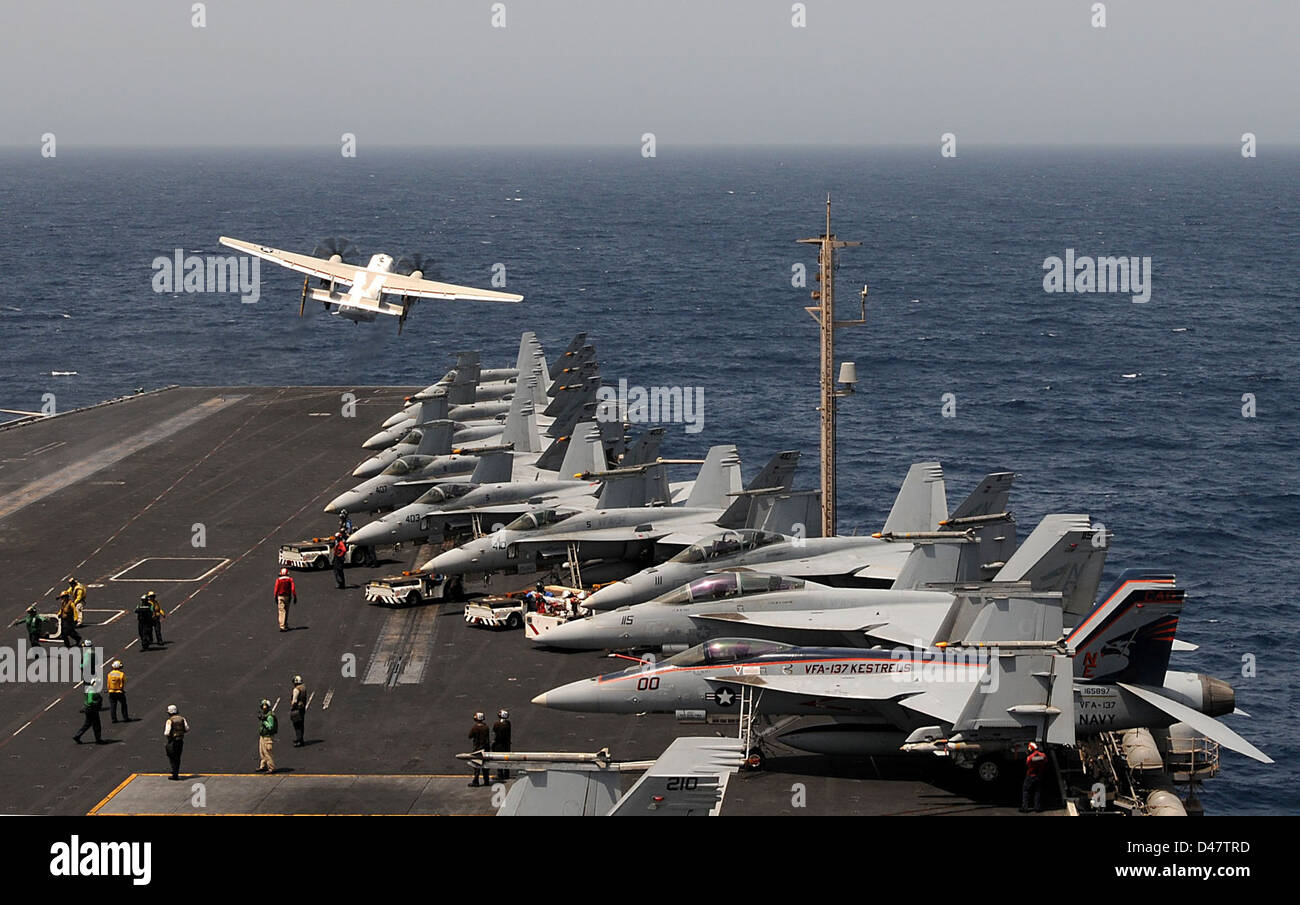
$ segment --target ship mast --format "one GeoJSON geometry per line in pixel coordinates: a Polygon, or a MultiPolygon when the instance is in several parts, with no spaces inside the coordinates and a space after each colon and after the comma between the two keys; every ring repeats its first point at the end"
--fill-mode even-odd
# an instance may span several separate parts
{"type": "Polygon", "coordinates": [[[835,253],[837,249],[861,245],[858,241],[837,240],[831,229],[831,197],[827,193],[825,231],[820,237],[796,240],[802,244],[815,244],[819,246],[818,272],[815,278],[821,286],[810,293],[819,304],[805,308],[820,325],[820,379],[821,461],[820,484],[822,524],[820,536],[829,537],[836,534],[836,399],[852,392],[856,380],[855,365],[845,362],[837,385],[834,373],[834,332],[836,328],[865,324],[866,285],[861,292],[861,313],[859,319],[840,321],[834,320],[834,301],[835,253]]]}

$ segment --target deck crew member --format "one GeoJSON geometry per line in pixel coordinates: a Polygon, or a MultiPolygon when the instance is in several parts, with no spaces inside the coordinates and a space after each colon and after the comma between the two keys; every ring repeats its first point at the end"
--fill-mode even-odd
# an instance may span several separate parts
{"type": "Polygon", "coordinates": [[[1022,794],[1021,812],[1027,812],[1031,810],[1037,812],[1041,810],[1041,781],[1047,765],[1047,756],[1034,741],[1028,744],[1028,755],[1025,762],[1026,770],[1022,794]]]}
{"type": "Polygon", "coordinates": [[[270,700],[262,699],[258,716],[259,728],[259,766],[256,772],[275,773],[275,766],[273,752],[274,738],[278,730],[278,722],[274,713],[271,709],[270,700]]]}
{"type": "MultiPolygon", "coordinates": [[[[498,712],[498,720],[492,727],[493,738],[492,745],[492,752],[511,752],[511,727],[507,710],[501,708],[498,712]]],[[[508,769],[498,769],[496,775],[497,780],[508,780],[510,772],[508,769]]]]}
{"type": "Polygon", "coordinates": [[[305,714],[307,707],[307,691],[301,676],[295,674],[292,678],[293,686],[290,705],[290,719],[295,732],[295,739],[293,743],[294,747],[302,747],[304,743],[304,728],[305,714]]]}
{"type": "Polygon", "coordinates": [[[335,536],[332,549],[333,559],[332,558],[334,576],[338,589],[344,589],[346,585],[344,571],[347,549],[345,538],[341,533],[335,536]]]}
{"type": "Polygon", "coordinates": [[[166,614],[159,602],[154,591],[151,590],[147,592],[146,597],[150,605],[151,613],[152,627],[155,643],[161,646],[163,643],[163,638],[161,630],[162,621],[166,618],[166,614]]]}
{"type": "Polygon", "coordinates": [[[102,744],[100,713],[103,707],[102,696],[99,690],[97,680],[91,678],[86,684],[85,704],[82,711],[85,715],[85,721],[73,738],[76,743],[81,744],[81,736],[89,729],[93,731],[96,744],[102,744]]]}
{"type": "Polygon", "coordinates": [[[114,660],[106,677],[106,685],[109,697],[111,722],[118,723],[117,712],[120,703],[122,711],[123,722],[130,722],[125,691],[126,679],[122,662],[118,660],[114,660]]]}
{"type": "Polygon", "coordinates": [[[172,704],[167,707],[168,718],[164,727],[165,749],[171,769],[170,780],[179,780],[179,772],[184,743],[184,737],[190,728],[186,719],[178,713],[177,705],[172,704]]]}
{"type": "Polygon", "coordinates": [[[76,611],[72,601],[72,592],[64,591],[59,594],[60,606],[58,612],[58,616],[60,623],[60,634],[65,647],[80,646],[83,640],[77,631],[76,611]]]}
{"type": "Polygon", "coordinates": [[[278,609],[279,629],[282,633],[289,630],[287,618],[289,607],[297,604],[296,586],[287,568],[281,568],[274,587],[274,594],[278,609]]]}
{"type": "Polygon", "coordinates": [[[9,625],[14,626],[23,624],[28,634],[30,649],[39,649],[42,620],[38,612],[36,604],[32,604],[27,609],[23,617],[15,620],[9,625]]]}
{"type": "Polygon", "coordinates": [[[90,640],[86,639],[82,643],[81,675],[84,680],[88,681],[92,678],[96,677],[98,673],[98,665],[96,660],[95,651],[90,640]]]}
{"type": "Polygon", "coordinates": [[[84,607],[86,599],[86,587],[74,577],[70,577],[68,590],[72,599],[72,605],[75,612],[76,622],[79,627],[82,624],[84,619],[84,607]]]}
{"type": "MultiPolygon", "coordinates": [[[[475,712],[474,721],[469,735],[473,752],[486,752],[490,746],[490,732],[482,712],[475,712]]],[[[490,784],[489,772],[485,763],[481,766],[475,765],[473,781],[468,785],[472,787],[480,786],[479,778],[481,773],[484,787],[490,784]]]]}
{"type": "Polygon", "coordinates": [[[134,610],[137,620],[137,628],[142,650],[148,650],[152,642],[153,628],[153,611],[152,606],[146,594],[141,596],[139,601],[134,610]]]}

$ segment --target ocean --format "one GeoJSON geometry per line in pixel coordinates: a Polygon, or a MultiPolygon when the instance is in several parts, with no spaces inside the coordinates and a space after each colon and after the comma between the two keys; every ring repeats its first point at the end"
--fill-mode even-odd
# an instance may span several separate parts
{"type": "Polygon", "coordinates": [[[511,365],[521,330],[535,330],[552,356],[580,329],[596,344],[604,377],[638,386],[703,387],[703,430],[670,424],[664,455],[697,457],[712,443],[736,442],[749,475],[776,450],[803,450],[800,487],[817,486],[817,330],[807,312],[817,254],[794,240],[821,234],[828,191],[838,237],[863,243],[840,253],[839,317],[856,317],[860,286],[869,284],[867,325],[838,332],[837,359],[856,361],[859,391],[839,404],[840,533],[878,531],[910,462],[941,460],[952,507],[990,470],[1018,472],[1012,505],[1023,537],[1046,512],[1087,512],[1114,534],[1105,582],[1130,566],[1172,570],[1190,592],[1178,635],[1201,649],[1174,655],[1173,667],[1228,679],[1246,716],[1225,720],[1278,761],[1269,767],[1225,751],[1222,772],[1201,794],[1209,814],[1298,813],[1295,668],[1285,651],[1297,640],[1291,528],[1300,516],[1300,431],[1296,285],[1300,222],[1300,151],[1265,149],[1249,160],[1232,144],[1214,149],[982,149],[963,144],[959,158],[942,159],[936,149],[761,149],[629,150],[367,151],[352,159],[315,151],[80,151],[63,145],[52,160],[31,151],[0,153],[0,215],[6,247],[0,297],[0,408],[38,410],[52,397],[59,411],[166,384],[428,385],[444,373],[456,349],[481,348],[485,365],[511,365]],[[297,318],[300,279],[264,262],[257,303],[242,303],[237,293],[155,292],[155,258],[222,254],[220,234],[309,253],[322,236],[348,236],[366,253],[432,255],[444,280],[486,287],[500,270],[524,304],[420,303],[399,337],[393,318],[359,326],[313,309],[297,318]],[[1044,261],[1068,255],[1150,258],[1150,300],[1134,303],[1131,293],[1046,293],[1044,261]],[[808,284],[792,285],[802,263],[808,284]]]}

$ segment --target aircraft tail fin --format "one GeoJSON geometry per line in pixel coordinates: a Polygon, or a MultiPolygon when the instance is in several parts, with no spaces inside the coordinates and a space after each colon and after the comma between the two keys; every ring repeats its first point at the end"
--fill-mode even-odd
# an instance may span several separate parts
{"type": "Polygon", "coordinates": [[[959,527],[962,520],[993,515],[1007,511],[1010,494],[1015,475],[1012,471],[987,474],[977,487],[942,524],[959,527]]]}
{"type": "Polygon", "coordinates": [[[512,480],[513,455],[510,451],[500,450],[480,454],[475,468],[469,480],[473,484],[492,484],[507,483],[512,480]]]}
{"type": "Polygon", "coordinates": [[[454,422],[444,419],[425,422],[417,427],[420,437],[415,453],[419,455],[436,456],[451,454],[454,422]]]}
{"type": "Polygon", "coordinates": [[[536,333],[530,331],[524,331],[521,336],[515,365],[518,379],[522,380],[533,373],[535,357],[535,345],[537,341],[536,333]]]}
{"type": "Polygon", "coordinates": [[[511,406],[506,418],[501,438],[501,443],[511,445],[515,453],[541,452],[541,441],[537,425],[536,415],[531,396],[526,387],[522,387],[511,399],[511,406]]]}
{"type": "Polygon", "coordinates": [[[658,504],[670,503],[670,490],[665,467],[661,464],[653,464],[606,475],[598,497],[597,509],[636,508],[658,504]]]}
{"type": "Polygon", "coordinates": [[[480,368],[477,362],[477,353],[473,353],[474,357],[473,363],[457,367],[454,372],[454,377],[446,386],[447,393],[446,398],[449,406],[473,404],[477,398],[477,388],[480,368]]]}
{"type": "Polygon", "coordinates": [[[659,427],[646,430],[627,451],[619,465],[630,466],[646,464],[654,461],[659,457],[660,447],[666,432],[665,428],[659,427]]]}
{"type": "Polygon", "coordinates": [[[558,470],[559,477],[566,480],[574,479],[575,475],[601,471],[606,467],[601,435],[599,426],[593,422],[585,422],[576,426],[570,437],[567,450],[558,470]]]}
{"type": "Polygon", "coordinates": [[[942,469],[938,462],[921,462],[911,466],[883,528],[883,533],[902,533],[935,531],[948,516],[945,487],[942,469]]]}
{"type": "Polygon", "coordinates": [[[1087,613],[1093,608],[1107,552],[1105,544],[1096,544],[1098,535],[1086,514],[1052,514],[1045,517],[995,576],[997,581],[1030,581],[1035,590],[1057,590],[1063,593],[1063,608],[1066,613],[1087,613]]]}
{"type": "Polygon", "coordinates": [[[587,333],[579,332],[570,342],[563,352],[558,355],[556,359],[549,364],[548,373],[552,381],[557,381],[561,371],[587,344],[587,333]]]}
{"type": "Polygon", "coordinates": [[[1087,681],[1163,686],[1179,618],[1185,597],[1185,590],[1177,586],[1173,574],[1130,568],[1123,572],[1090,614],[1077,625],[1066,639],[1067,647],[1073,652],[1075,677],[1087,681]]]}
{"type": "Polygon", "coordinates": [[[430,397],[426,398],[419,403],[419,413],[416,417],[416,425],[446,419],[450,410],[448,395],[444,392],[440,392],[430,397]]]}
{"type": "Polygon", "coordinates": [[[719,527],[736,529],[745,527],[749,523],[753,497],[762,494],[782,493],[790,491],[800,455],[798,451],[785,451],[776,454],[744,489],[737,494],[716,523],[719,527]]]}
{"type": "Polygon", "coordinates": [[[730,495],[740,490],[742,483],[739,454],[736,445],[716,445],[709,449],[684,506],[690,507],[723,509],[730,504],[730,495]]]}
{"type": "Polygon", "coordinates": [[[821,519],[820,490],[805,490],[754,498],[750,521],[753,528],[804,538],[821,537],[821,519]]]}

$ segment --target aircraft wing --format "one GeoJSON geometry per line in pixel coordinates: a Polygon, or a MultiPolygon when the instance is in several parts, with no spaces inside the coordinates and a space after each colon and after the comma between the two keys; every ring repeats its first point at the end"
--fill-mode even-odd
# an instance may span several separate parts
{"type": "Polygon", "coordinates": [[[902,645],[929,644],[949,608],[947,603],[913,603],[893,609],[885,609],[877,606],[798,610],[703,613],[690,618],[706,623],[734,625],[738,636],[743,636],[745,628],[750,626],[794,631],[822,631],[840,634],[860,632],[882,640],[902,645]]]}
{"type": "Polygon", "coordinates": [[[761,691],[765,694],[774,693],[793,696],[803,700],[810,698],[823,698],[844,701],[888,701],[914,696],[922,693],[922,689],[909,683],[884,681],[868,689],[859,683],[846,682],[844,677],[836,675],[730,675],[704,678],[711,686],[746,685],[761,691]]]}
{"type": "Polygon", "coordinates": [[[523,300],[521,295],[492,291],[421,279],[395,273],[377,273],[356,265],[332,261],[222,236],[219,240],[222,245],[307,275],[350,286],[360,279],[368,281],[382,276],[382,291],[411,297],[503,302],[517,302],[523,300]]]}
{"type": "Polygon", "coordinates": [[[716,816],[721,808],[729,777],[737,771],[744,757],[744,747],[738,738],[682,737],[675,740],[608,813],[609,816],[680,816],[684,815],[716,816]]]}

